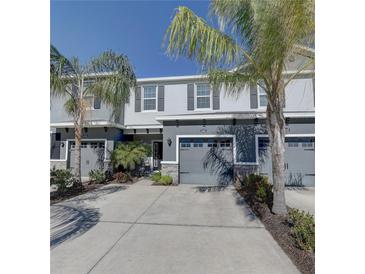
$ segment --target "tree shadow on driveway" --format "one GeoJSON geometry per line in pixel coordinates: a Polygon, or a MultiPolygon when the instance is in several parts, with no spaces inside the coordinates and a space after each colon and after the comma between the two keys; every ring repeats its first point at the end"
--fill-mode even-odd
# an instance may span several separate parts
{"type": "Polygon", "coordinates": [[[107,195],[123,190],[127,189],[127,186],[113,185],[109,185],[95,190],[51,206],[51,230],[50,247],[52,249],[69,239],[75,238],[81,235],[90,229],[98,223],[100,218],[100,211],[98,207],[93,206],[93,202],[103,198],[107,195]]]}
{"type": "Polygon", "coordinates": [[[62,243],[68,239],[77,237],[81,235],[91,228],[96,225],[99,220],[99,210],[94,208],[77,208],[69,206],[63,205],[54,205],[51,209],[51,236],[50,243],[51,249],[62,243]]]}

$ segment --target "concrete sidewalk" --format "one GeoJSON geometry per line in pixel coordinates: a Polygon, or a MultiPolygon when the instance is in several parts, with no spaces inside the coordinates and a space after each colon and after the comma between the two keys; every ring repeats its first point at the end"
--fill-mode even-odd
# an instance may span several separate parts
{"type": "Polygon", "coordinates": [[[168,187],[137,183],[126,187],[119,185],[109,185],[95,191],[55,205],[51,206],[51,273],[187,273],[300,273],[256,217],[251,212],[243,200],[232,187],[222,188],[201,188],[183,185],[168,187]]]}

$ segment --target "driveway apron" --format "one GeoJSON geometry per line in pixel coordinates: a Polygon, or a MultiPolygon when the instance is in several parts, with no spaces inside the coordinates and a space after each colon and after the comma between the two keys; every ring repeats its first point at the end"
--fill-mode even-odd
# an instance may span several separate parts
{"type": "Polygon", "coordinates": [[[296,268],[233,187],[203,187],[183,185],[166,187],[137,183],[129,186],[115,185],[108,185],[97,190],[51,206],[51,273],[154,273],[158,274],[171,273],[300,273],[296,268]]]}

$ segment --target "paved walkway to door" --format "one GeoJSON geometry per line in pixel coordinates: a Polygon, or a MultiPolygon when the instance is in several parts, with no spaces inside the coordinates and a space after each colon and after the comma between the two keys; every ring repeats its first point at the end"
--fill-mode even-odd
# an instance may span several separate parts
{"type": "Polygon", "coordinates": [[[167,187],[161,186],[152,186],[146,183],[137,183],[133,185],[108,185],[91,193],[88,193],[61,203],[51,206],[51,273],[131,273],[135,274],[144,273],[158,274],[189,273],[299,273],[296,268],[256,217],[251,212],[243,200],[232,187],[222,188],[202,188],[184,185],[167,187]]]}

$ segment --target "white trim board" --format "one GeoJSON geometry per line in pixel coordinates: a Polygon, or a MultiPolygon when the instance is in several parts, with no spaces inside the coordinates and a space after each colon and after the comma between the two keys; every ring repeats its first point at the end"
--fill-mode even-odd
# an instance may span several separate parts
{"type": "MultiPolygon", "coordinates": [[[[123,129],[124,127],[124,126],[118,123],[111,122],[107,121],[85,121],[85,124],[83,125],[84,129],[85,127],[90,128],[109,127],[113,127],[123,129]]],[[[70,128],[74,128],[74,123],[72,122],[57,122],[53,123],[50,123],[50,127],[59,128],[66,128],[64,127],[70,128]]]]}

